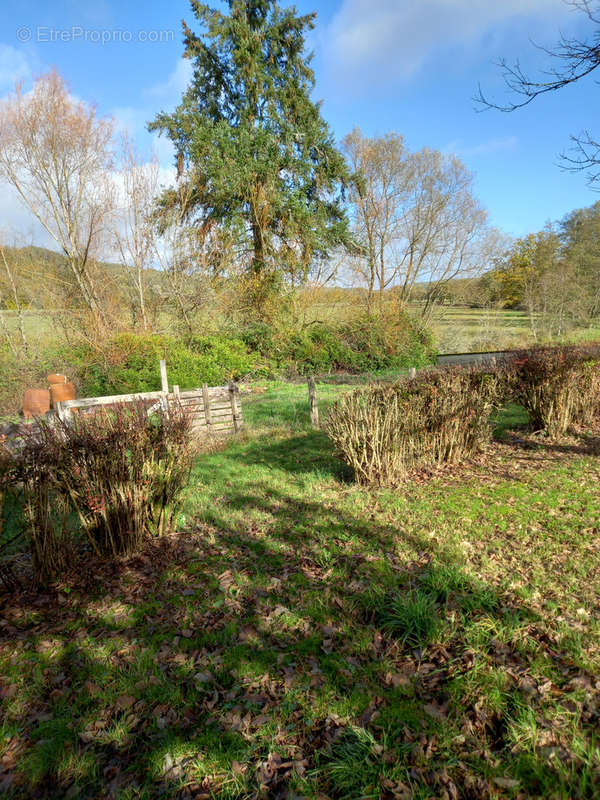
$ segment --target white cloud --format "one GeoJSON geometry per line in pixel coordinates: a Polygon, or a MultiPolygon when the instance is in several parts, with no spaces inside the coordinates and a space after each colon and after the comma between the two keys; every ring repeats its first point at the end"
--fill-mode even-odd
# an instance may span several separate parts
{"type": "Polygon", "coordinates": [[[386,76],[391,79],[408,78],[420,69],[430,57],[443,48],[472,44],[479,41],[496,26],[518,18],[538,17],[547,22],[549,18],[555,20],[569,10],[562,0],[455,0],[343,0],[341,8],[330,23],[322,43],[326,59],[335,71],[355,79],[366,72],[370,75],[386,76]]]}
{"type": "Polygon", "coordinates": [[[23,246],[34,244],[56,249],[56,244],[30,211],[25,205],[14,188],[3,181],[0,184],[0,241],[8,245],[23,246]]]}
{"type": "Polygon", "coordinates": [[[444,152],[455,155],[463,159],[472,157],[492,155],[501,152],[513,151],[518,146],[518,138],[513,135],[504,137],[493,138],[475,145],[466,145],[460,140],[452,142],[444,148],[444,152]]]}
{"type": "Polygon", "coordinates": [[[189,59],[180,58],[178,61],[175,68],[166,80],[148,89],[144,90],[143,95],[148,98],[174,104],[179,102],[183,93],[188,86],[191,80],[193,71],[193,62],[189,59]]]}
{"type": "MultiPolygon", "coordinates": [[[[34,243],[44,246],[51,245],[51,239],[30,211],[24,204],[15,189],[5,182],[0,182],[0,234],[5,242],[21,246],[34,243]]],[[[32,57],[30,53],[17,49],[10,45],[0,43],[0,100],[6,98],[13,90],[16,83],[22,80],[29,84],[39,66],[32,57]]]]}
{"type": "Polygon", "coordinates": [[[12,90],[17,81],[30,79],[33,72],[32,64],[24,52],[18,50],[10,45],[0,43],[0,94],[6,93],[12,90]]]}
{"type": "Polygon", "coordinates": [[[187,59],[179,59],[175,67],[166,80],[142,91],[141,96],[142,103],[137,106],[126,106],[113,108],[111,114],[115,120],[117,131],[128,132],[142,147],[145,143],[154,151],[161,165],[161,183],[172,184],[176,173],[173,167],[174,149],[168,137],[147,133],[147,125],[155,117],[158,110],[170,111],[179,104],[183,93],[190,83],[193,69],[192,62],[187,59]]]}

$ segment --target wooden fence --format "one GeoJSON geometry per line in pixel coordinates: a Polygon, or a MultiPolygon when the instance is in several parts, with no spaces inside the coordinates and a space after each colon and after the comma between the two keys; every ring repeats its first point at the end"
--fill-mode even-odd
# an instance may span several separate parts
{"type": "Polygon", "coordinates": [[[148,414],[158,411],[168,413],[169,408],[178,405],[188,412],[192,419],[192,431],[199,436],[217,435],[221,436],[237,433],[242,429],[242,411],[238,385],[232,381],[227,386],[209,387],[205,384],[201,388],[180,392],[178,386],[173,386],[173,391],[169,392],[165,363],[160,362],[162,391],[89,398],[83,398],[59,402],[56,405],[56,412],[60,419],[68,422],[74,413],[86,413],[102,407],[108,408],[123,404],[142,403],[146,407],[148,414]]]}

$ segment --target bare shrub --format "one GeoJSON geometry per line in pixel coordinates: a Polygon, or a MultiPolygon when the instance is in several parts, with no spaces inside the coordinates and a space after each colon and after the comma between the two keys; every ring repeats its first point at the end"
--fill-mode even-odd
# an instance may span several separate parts
{"type": "Polygon", "coordinates": [[[71,508],[58,483],[58,466],[62,459],[62,442],[57,448],[55,432],[46,421],[22,430],[17,450],[3,448],[2,463],[3,482],[5,491],[20,495],[22,502],[21,534],[30,551],[35,575],[39,583],[46,583],[64,570],[72,556],[72,542],[68,533],[68,524],[71,508]]]}
{"type": "Polygon", "coordinates": [[[600,403],[598,396],[600,360],[600,346],[579,347],[539,348],[521,353],[510,361],[511,380],[514,399],[527,409],[532,427],[536,430],[543,430],[552,438],[562,437],[573,423],[587,424],[598,414],[600,403]]]}
{"type": "Polygon", "coordinates": [[[593,360],[585,361],[579,371],[579,390],[574,407],[572,420],[573,424],[584,428],[597,427],[600,423],[600,351],[593,360]]]}
{"type": "Polygon", "coordinates": [[[181,492],[189,478],[192,456],[189,418],[182,409],[173,408],[168,416],[149,420],[144,404],[117,406],[108,411],[78,416],[72,425],[62,425],[58,432],[63,438],[69,461],[62,466],[61,485],[69,497],[92,546],[98,554],[128,554],[137,550],[146,534],[161,535],[169,530],[176,512],[181,492]]]}
{"type": "Polygon", "coordinates": [[[411,470],[459,461],[477,452],[490,438],[489,417],[506,391],[503,370],[456,369],[432,371],[391,386],[375,384],[360,388],[340,399],[329,412],[325,427],[340,456],[354,471],[357,481],[364,484],[395,485],[408,475],[411,470]]]}
{"type": "Polygon", "coordinates": [[[97,556],[127,555],[137,551],[146,535],[161,536],[171,529],[181,501],[182,492],[189,479],[193,456],[190,418],[181,407],[170,408],[169,415],[149,419],[144,404],[117,406],[94,413],[76,415],[71,424],[40,420],[24,435],[18,452],[13,455],[11,481],[22,484],[25,498],[25,522],[37,577],[44,582],[59,574],[71,556],[77,537],[75,531],[81,530],[97,556]]]}

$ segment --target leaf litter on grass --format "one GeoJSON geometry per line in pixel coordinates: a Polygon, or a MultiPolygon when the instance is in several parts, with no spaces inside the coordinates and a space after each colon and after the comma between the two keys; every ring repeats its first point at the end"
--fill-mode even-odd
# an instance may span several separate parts
{"type": "Polygon", "coordinates": [[[287,468],[285,436],[268,444],[282,447],[281,462],[256,464],[253,442],[243,441],[203,460],[212,482],[199,483],[187,516],[196,520],[191,529],[147,545],[139,555],[111,566],[91,561],[54,592],[5,595],[0,626],[0,663],[3,737],[0,749],[0,784],[11,797],[97,797],[266,798],[593,797],[600,789],[600,761],[595,741],[600,705],[598,603],[600,580],[595,558],[599,521],[596,487],[600,472],[594,453],[563,450],[498,443],[474,463],[395,492],[359,490],[323,473],[300,478],[287,468]],[[232,483],[230,465],[251,461],[232,483]]]}

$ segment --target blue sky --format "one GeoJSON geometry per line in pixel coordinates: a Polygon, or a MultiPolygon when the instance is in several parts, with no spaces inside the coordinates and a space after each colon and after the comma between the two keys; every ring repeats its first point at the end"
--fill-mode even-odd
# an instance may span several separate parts
{"type": "MultiPolygon", "coordinates": [[[[590,24],[561,0],[311,0],[297,0],[299,12],[317,11],[317,22],[308,44],[315,51],[316,98],[323,100],[323,113],[339,139],[357,124],[368,135],[395,131],[402,134],[412,149],[428,146],[457,154],[475,174],[477,194],[488,209],[492,223],[511,235],[524,235],[576,208],[596,203],[599,196],[586,185],[585,176],[561,171],[557,156],[569,146],[569,135],[587,129],[600,135],[599,89],[593,77],[510,115],[492,111],[478,113],[473,100],[479,81],[489,95],[502,100],[503,84],[494,60],[502,56],[510,60],[519,57],[525,67],[547,66],[547,58],[533,47],[529,39],[551,46],[559,33],[586,35],[590,24]]],[[[96,103],[101,113],[114,116],[120,124],[128,126],[143,148],[154,144],[144,126],[159,109],[172,110],[188,80],[189,63],[181,59],[181,18],[194,26],[195,20],[187,0],[148,0],[144,4],[123,0],[21,0],[9,7],[5,0],[0,31],[0,96],[7,94],[17,78],[27,80],[55,65],[79,98],[96,103]]],[[[12,203],[0,198],[0,227],[22,224],[12,203]]],[[[154,143],[164,167],[172,158],[167,142],[154,143]]]]}

